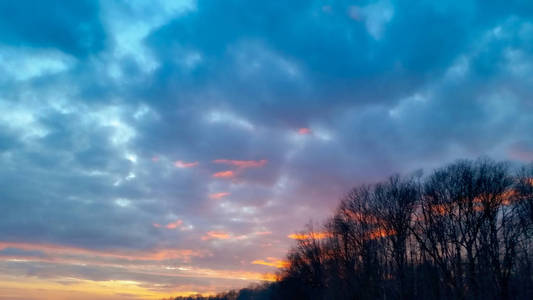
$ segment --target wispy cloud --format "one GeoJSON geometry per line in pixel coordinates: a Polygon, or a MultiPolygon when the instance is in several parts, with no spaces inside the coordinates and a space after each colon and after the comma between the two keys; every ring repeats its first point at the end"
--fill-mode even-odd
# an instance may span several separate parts
{"type": "Polygon", "coordinates": [[[272,267],[277,268],[282,268],[287,266],[288,264],[288,262],[284,260],[277,259],[272,257],[267,257],[266,261],[261,259],[252,261],[252,264],[263,265],[272,267]]]}
{"type": "Polygon", "coordinates": [[[227,171],[222,171],[214,173],[212,176],[216,178],[232,178],[236,176],[235,172],[231,170],[225,170],[227,171]]]}
{"type": "MultiPolygon", "coordinates": [[[[236,1],[231,14],[222,1],[65,1],[59,10],[45,1],[0,1],[0,112],[0,134],[0,245],[2,270],[18,271],[20,281],[50,277],[64,267],[66,276],[99,282],[135,277],[143,288],[150,278],[176,292],[199,291],[215,293],[229,286],[228,281],[211,281],[208,276],[235,271],[231,287],[247,285],[238,276],[258,281],[264,266],[248,263],[266,257],[281,257],[303,234],[294,234],[307,219],[322,219],[336,207],[338,198],[356,184],[374,182],[393,173],[406,173],[465,157],[482,156],[525,163],[533,159],[532,84],[531,17],[524,1],[442,5],[427,1],[406,5],[403,1],[373,0],[358,4],[331,1],[329,5],[312,1],[236,1]],[[197,269],[194,285],[182,270],[166,270],[177,274],[159,277],[164,266],[197,269]],[[152,266],[151,275],[120,272],[135,265],[152,266]],[[270,19],[276,10],[276,22],[255,22],[270,19]],[[93,268],[102,268],[105,263],[105,272],[95,273],[93,268]]],[[[374,224],[380,221],[368,216],[353,216],[374,224]]]]}
{"type": "Polygon", "coordinates": [[[179,227],[182,226],[183,222],[182,220],[176,220],[175,222],[171,222],[166,225],[165,227],[168,229],[174,229],[179,227]]]}
{"type": "Polygon", "coordinates": [[[184,162],[180,160],[174,162],[174,166],[178,168],[191,168],[196,166],[200,163],[196,162],[184,162]]]}
{"type": "Polygon", "coordinates": [[[228,196],[231,194],[228,192],[217,192],[219,193],[214,193],[209,195],[209,198],[214,199],[220,199],[228,196]]]}
{"type": "Polygon", "coordinates": [[[203,237],[202,235],[202,240],[212,240],[210,239],[225,240],[229,239],[232,237],[229,233],[221,231],[208,231],[203,237]]]}
{"type": "Polygon", "coordinates": [[[331,236],[331,234],[327,232],[313,232],[309,233],[300,233],[292,234],[288,235],[288,238],[298,240],[317,239],[323,239],[327,238],[331,236]]]}
{"type": "Polygon", "coordinates": [[[71,257],[76,254],[77,259],[82,259],[95,261],[109,259],[116,259],[124,262],[145,261],[159,261],[173,259],[178,259],[184,261],[189,261],[193,257],[201,257],[207,255],[207,251],[199,251],[188,249],[171,249],[131,250],[111,250],[107,251],[90,249],[54,244],[22,243],[4,242],[0,242],[0,250],[9,248],[29,251],[36,250],[41,252],[50,258],[59,259],[62,257],[71,257]]]}
{"type": "Polygon", "coordinates": [[[223,164],[235,166],[241,168],[251,168],[262,167],[267,164],[267,160],[264,159],[260,160],[236,160],[222,159],[218,159],[213,161],[214,163],[219,164],[223,164]]]}

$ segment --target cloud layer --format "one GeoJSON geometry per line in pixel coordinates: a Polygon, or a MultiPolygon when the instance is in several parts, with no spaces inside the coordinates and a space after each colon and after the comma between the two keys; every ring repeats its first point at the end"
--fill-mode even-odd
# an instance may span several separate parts
{"type": "Polygon", "coordinates": [[[189,292],[213,292],[247,285],[282,264],[283,256],[291,243],[290,237],[311,219],[320,220],[331,212],[340,196],[354,185],[376,181],[394,172],[407,173],[434,167],[455,159],[483,155],[522,163],[533,160],[533,5],[523,1],[418,1],[158,1],[141,2],[111,1],[42,2],[24,1],[0,4],[0,130],[0,274],[0,287],[11,288],[13,295],[29,289],[13,283],[22,280],[56,293],[70,283],[106,298],[111,282],[132,293],[117,298],[138,294],[146,298],[189,292]]]}

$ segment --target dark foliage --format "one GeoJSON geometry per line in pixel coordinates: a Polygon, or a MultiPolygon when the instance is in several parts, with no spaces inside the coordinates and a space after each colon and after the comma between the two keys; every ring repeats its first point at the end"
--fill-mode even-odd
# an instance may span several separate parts
{"type": "Polygon", "coordinates": [[[342,200],[334,216],[317,230],[311,226],[301,233],[302,237],[287,255],[289,265],[280,271],[278,282],[225,293],[207,298],[175,298],[180,299],[312,299],[497,299],[533,299],[533,164],[513,173],[507,164],[484,159],[473,161],[459,161],[437,170],[425,178],[393,176],[381,183],[354,188],[342,200]]]}

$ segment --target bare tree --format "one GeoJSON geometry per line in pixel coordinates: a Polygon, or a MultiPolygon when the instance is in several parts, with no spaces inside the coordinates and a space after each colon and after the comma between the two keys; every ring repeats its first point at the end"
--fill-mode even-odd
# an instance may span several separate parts
{"type": "Polygon", "coordinates": [[[277,282],[259,287],[227,292],[213,297],[192,299],[318,299],[503,299],[533,299],[533,183],[533,163],[512,174],[509,164],[485,159],[473,160],[460,160],[436,170],[427,177],[417,179],[395,175],[380,183],[360,186],[353,189],[342,199],[334,215],[324,226],[310,225],[298,235],[298,240],[287,256],[289,263],[281,272],[277,282]]]}
{"type": "Polygon", "coordinates": [[[418,187],[412,179],[403,179],[397,175],[390,177],[386,182],[375,185],[372,194],[372,215],[376,217],[378,227],[370,238],[383,240],[386,251],[385,261],[389,261],[393,264],[391,269],[385,276],[387,280],[394,282],[393,297],[400,299],[411,299],[413,296],[412,284],[408,281],[410,272],[408,258],[408,244],[411,234],[410,230],[413,212],[419,196],[418,187]]]}

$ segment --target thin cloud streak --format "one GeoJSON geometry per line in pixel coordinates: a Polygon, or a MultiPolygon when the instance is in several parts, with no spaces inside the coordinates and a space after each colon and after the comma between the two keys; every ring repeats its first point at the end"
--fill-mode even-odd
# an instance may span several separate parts
{"type": "Polygon", "coordinates": [[[218,159],[213,161],[213,163],[219,164],[223,164],[235,166],[241,168],[255,168],[262,167],[267,164],[267,160],[264,159],[255,161],[256,160],[234,160],[222,159],[218,159]]]}
{"type": "Polygon", "coordinates": [[[209,231],[200,239],[205,240],[210,240],[214,239],[221,240],[226,240],[231,238],[231,235],[228,233],[221,231],[209,231]]]}
{"type": "Polygon", "coordinates": [[[79,255],[87,257],[100,258],[107,258],[118,259],[126,261],[159,261],[173,259],[177,259],[185,261],[189,261],[194,257],[201,257],[209,254],[205,251],[199,251],[188,249],[166,249],[138,250],[134,251],[128,250],[115,250],[105,251],[88,249],[76,247],[67,246],[56,244],[19,243],[13,242],[0,242],[0,250],[11,249],[9,248],[31,251],[41,251],[46,255],[51,257],[59,255],[79,255]]]}
{"type": "Polygon", "coordinates": [[[209,195],[209,198],[214,199],[220,199],[228,196],[232,194],[228,192],[220,192],[218,193],[214,193],[209,195]]]}
{"type": "Polygon", "coordinates": [[[196,162],[184,162],[180,160],[174,162],[174,166],[178,168],[190,168],[195,167],[200,163],[196,162]]]}
{"type": "Polygon", "coordinates": [[[277,268],[283,268],[288,266],[288,261],[282,260],[277,259],[272,257],[268,257],[266,260],[258,259],[260,260],[255,260],[251,262],[252,264],[261,265],[277,268]]]}
{"type": "Polygon", "coordinates": [[[227,171],[222,171],[214,173],[212,176],[216,178],[232,178],[236,176],[235,172],[231,170],[225,170],[227,171]]]}

